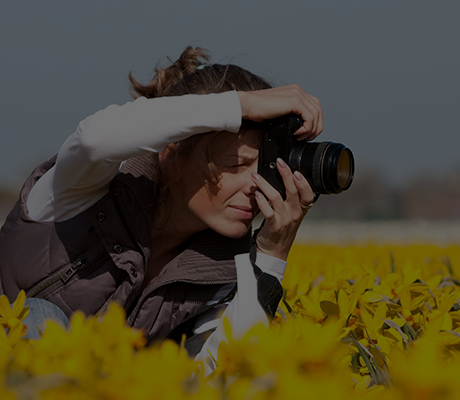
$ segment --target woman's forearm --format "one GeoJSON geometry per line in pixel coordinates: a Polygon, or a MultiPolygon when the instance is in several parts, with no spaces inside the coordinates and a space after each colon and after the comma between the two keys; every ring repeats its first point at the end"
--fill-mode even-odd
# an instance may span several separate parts
{"type": "Polygon", "coordinates": [[[152,99],[140,98],[121,106],[112,105],[98,112],[82,121],[75,132],[65,141],[59,152],[56,165],[41,178],[31,191],[28,201],[29,214],[31,218],[43,221],[58,221],[68,219],[91,206],[107,193],[109,184],[118,171],[122,162],[132,157],[147,153],[160,151],[169,143],[181,140],[197,133],[226,130],[237,133],[241,123],[241,109],[236,91],[218,94],[202,95],[190,95],[175,97],[164,97],[152,99]]]}

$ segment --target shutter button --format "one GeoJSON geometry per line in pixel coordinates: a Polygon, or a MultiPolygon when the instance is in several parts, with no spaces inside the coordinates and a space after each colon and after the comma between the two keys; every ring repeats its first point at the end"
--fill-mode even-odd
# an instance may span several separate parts
{"type": "Polygon", "coordinates": [[[104,221],[106,216],[104,212],[98,212],[97,215],[97,220],[100,222],[104,221]]]}
{"type": "Polygon", "coordinates": [[[138,274],[135,268],[132,268],[131,271],[132,276],[135,278],[136,278],[138,274]]]}
{"type": "Polygon", "coordinates": [[[116,244],[113,246],[113,250],[114,250],[116,254],[118,254],[122,253],[123,249],[121,245],[120,244],[116,244]]]}

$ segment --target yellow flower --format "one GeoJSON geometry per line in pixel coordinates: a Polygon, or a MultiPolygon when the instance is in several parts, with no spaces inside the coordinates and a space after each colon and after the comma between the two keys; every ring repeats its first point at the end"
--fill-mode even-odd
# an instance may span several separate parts
{"type": "Polygon", "coordinates": [[[361,317],[365,325],[364,329],[369,336],[367,339],[382,352],[388,356],[390,352],[390,346],[391,340],[384,336],[383,328],[385,317],[386,319],[387,308],[384,302],[380,302],[378,306],[373,317],[365,311],[361,311],[361,317]]]}
{"type": "Polygon", "coordinates": [[[10,329],[12,329],[19,325],[28,315],[28,307],[24,307],[26,297],[25,293],[22,289],[18,295],[18,296],[11,307],[10,303],[6,295],[0,296],[0,324],[2,324],[10,329]]]}
{"type": "Polygon", "coordinates": [[[299,298],[300,302],[299,313],[302,315],[307,315],[312,318],[315,322],[322,323],[325,317],[325,314],[321,308],[320,304],[322,300],[324,300],[322,295],[325,292],[320,291],[319,286],[314,286],[307,295],[301,295],[299,298]]]}
{"type": "Polygon", "coordinates": [[[436,342],[429,340],[422,340],[412,346],[409,354],[399,353],[393,354],[392,375],[392,382],[396,389],[401,395],[401,399],[413,400],[424,399],[456,399],[460,388],[458,382],[458,374],[460,371],[460,365],[458,361],[450,363],[443,359],[443,353],[442,349],[436,342]]]}
{"type": "Polygon", "coordinates": [[[68,332],[50,321],[41,341],[21,340],[22,321],[28,311],[24,309],[24,294],[19,295],[12,308],[5,296],[0,301],[0,343],[0,399],[13,400],[12,390],[18,398],[112,400],[188,399],[201,400],[242,400],[303,399],[307,397],[340,400],[424,400],[457,399],[460,388],[457,378],[460,368],[460,270],[460,246],[441,248],[426,245],[402,246],[354,246],[344,247],[295,245],[283,283],[287,305],[280,304],[282,310],[269,329],[258,325],[239,340],[232,338],[230,324],[225,323],[228,342],[220,346],[217,356],[217,368],[212,375],[205,378],[200,365],[187,356],[183,348],[169,341],[146,348],[142,333],[126,327],[124,309],[113,304],[104,316],[87,318],[79,312],[74,315],[68,332]],[[389,379],[388,388],[375,383],[386,384],[389,379]]]}
{"type": "MultiPolygon", "coordinates": [[[[29,312],[28,307],[24,307],[26,297],[25,293],[22,289],[18,295],[18,296],[11,307],[7,296],[4,295],[0,296],[0,324],[7,329],[8,335],[9,345],[14,346],[21,337],[25,335],[27,328],[22,322],[27,316],[29,312]]],[[[0,339],[4,341],[6,339],[0,339]]]]}

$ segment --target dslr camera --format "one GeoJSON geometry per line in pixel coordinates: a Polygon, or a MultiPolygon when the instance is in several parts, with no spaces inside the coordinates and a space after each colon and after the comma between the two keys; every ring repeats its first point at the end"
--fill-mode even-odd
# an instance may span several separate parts
{"type": "Polygon", "coordinates": [[[337,194],[349,188],[353,180],[354,168],[354,158],[352,152],[342,144],[331,142],[308,142],[304,140],[297,140],[294,132],[304,123],[299,115],[289,114],[280,117],[264,121],[263,134],[263,141],[259,151],[258,168],[258,173],[262,176],[285,197],[285,189],[282,178],[277,169],[276,162],[278,157],[284,160],[290,167],[292,171],[299,170],[308,181],[317,198],[319,194],[337,194]]]}

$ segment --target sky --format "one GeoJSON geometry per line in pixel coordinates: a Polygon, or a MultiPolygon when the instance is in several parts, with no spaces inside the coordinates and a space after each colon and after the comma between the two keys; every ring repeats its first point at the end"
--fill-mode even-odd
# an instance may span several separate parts
{"type": "Polygon", "coordinates": [[[460,23],[460,1],[397,0],[377,1],[330,0],[316,1],[203,0],[187,1],[121,0],[39,1],[2,2],[0,13],[0,187],[18,188],[36,165],[55,154],[63,142],[76,128],[80,120],[111,104],[123,104],[130,101],[128,75],[130,70],[139,81],[147,82],[153,77],[153,68],[158,61],[175,60],[186,46],[201,46],[211,51],[213,62],[238,64],[267,79],[276,86],[297,83],[307,92],[320,98],[324,113],[324,131],[318,140],[341,142],[353,151],[356,164],[355,177],[372,170],[394,185],[403,185],[420,173],[439,177],[460,166],[460,23]]]}

